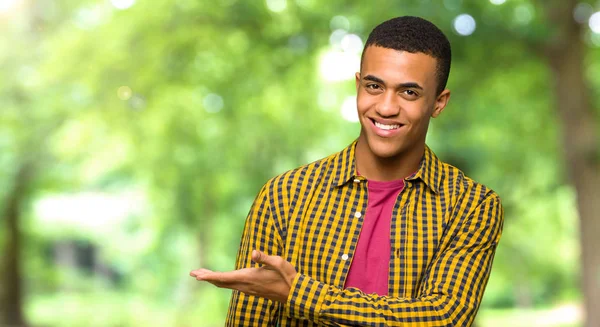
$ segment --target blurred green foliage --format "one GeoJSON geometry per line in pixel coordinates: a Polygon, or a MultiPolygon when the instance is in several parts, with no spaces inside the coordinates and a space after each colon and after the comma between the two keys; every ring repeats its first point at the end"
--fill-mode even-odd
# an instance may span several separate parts
{"type": "MultiPolygon", "coordinates": [[[[0,199],[8,199],[17,171],[24,163],[31,163],[35,173],[25,189],[21,208],[22,256],[26,317],[32,324],[48,326],[219,326],[223,322],[230,292],[198,284],[186,274],[200,265],[220,270],[232,269],[246,213],[261,184],[274,175],[342,149],[358,135],[359,124],[342,119],[340,106],[355,93],[352,77],[331,82],[323,73],[323,57],[340,49],[331,34],[338,29],[366,40],[369,30],[383,20],[400,15],[418,15],[434,21],[450,37],[454,55],[449,87],[453,92],[448,109],[432,123],[428,143],[439,156],[500,193],[506,213],[505,229],[479,319],[480,326],[499,326],[498,321],[525,321],[523,326],[533,326],[543,310],[565,303],[580,303],[575,192],[566,182],[558,135],[560,131],[554,107],[549,67],[520,41],[547,37],[549,29],[532,1],[514,0],[496,6],[489,1],[434,0],[385,2],[293,0],[265,1],[127,0],[15,0],[0,15],[0,199]],[[478,22],[473,35],[459,35],[453,27],[457,15],[468,12],[478,22]]],[[[600,36],[588,31],[589,57],[585,64],[596,93],[600,88],[600,36]]],[[[0,242],[7,236],[0,228],[0,242]]]]}

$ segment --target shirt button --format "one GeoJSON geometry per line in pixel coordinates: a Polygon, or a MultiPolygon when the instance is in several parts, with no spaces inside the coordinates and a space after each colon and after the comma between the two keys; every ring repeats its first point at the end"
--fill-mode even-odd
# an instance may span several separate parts
{"type": "Polygon", "coordinates": [[[360,179],[354,179],[354,183],[360,183],[360,179]]]}
{"type": "Polygon", "coordinates": [[[361,212],[356,212],[354,216],[357,218],[360,218],[362,216],[361,212]]]}
{"type": "Polygon", "coordinates": [[[347,261],[349,257],[348,254],[343,254],[342,256],[342,260],[346,261],[346,259],[347,261]]]}

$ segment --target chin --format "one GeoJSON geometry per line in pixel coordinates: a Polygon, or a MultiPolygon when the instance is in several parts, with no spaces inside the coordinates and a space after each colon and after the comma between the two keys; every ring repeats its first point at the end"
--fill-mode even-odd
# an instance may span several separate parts
{"type": "Polygon", "coordinates": [[[376,142],[369,142],[369,148],[376,158],[387,159],[398,157],[403,152],[402,147],[397,144],[391,144],[387,142],[380,142],[374,141],[376,142]]]}

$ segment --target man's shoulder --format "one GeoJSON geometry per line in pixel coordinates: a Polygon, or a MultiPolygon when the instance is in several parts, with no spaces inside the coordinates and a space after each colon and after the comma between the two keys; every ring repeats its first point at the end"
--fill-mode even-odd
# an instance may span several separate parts
{"type": "Polygon", "coordinates": [[[312,184],[320,182],[324,174],[331,172],[331,165],[340,154],[342,152],[337,152],[312,162],[284,172],[277,175],[268,180],[266,184],[267,188],[274,189],[290,188],[291,186],[305,184],[312,184]]]}
{"type": "Polygon", "coordinates": [[[491,188],[480,182],[479,182],[467,175],[460,169],[446,162],[440,160],[440,167],[442,172],[441,177],[441,184],[442,188],[449,190],[456,196],[469,198],[471,201],[480,202],[487,200],[495,200],[500,201],[499,195],[491,188]]]}

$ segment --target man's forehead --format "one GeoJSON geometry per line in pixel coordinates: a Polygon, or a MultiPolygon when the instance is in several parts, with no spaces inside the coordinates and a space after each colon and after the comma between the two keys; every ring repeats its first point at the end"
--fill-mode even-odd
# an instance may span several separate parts
{"type": "Polygon", "coordinates": [[[437,69],[437,59],[427,54],[421,52],[411,53],[411,52],[374,46],[368,46],[363,55],[361,66],[361,75],[373,74],[382,79],[397,77],[408,77],[425,81],[435,77],[437,69]]]}
{"type": "Polygon", "coordinates": [[[371,45],[364,49],[361,60],[361,65],[367,61],[371,60],[376,59],[382,56],[393,56],[416,57],[421,57],[425,60],[431,61],[437,64],[437,59],[430,54],[423,52],[412,52],[405,50],[400,50],[391,48],[383,47],[376,45],[371,45]]]}

